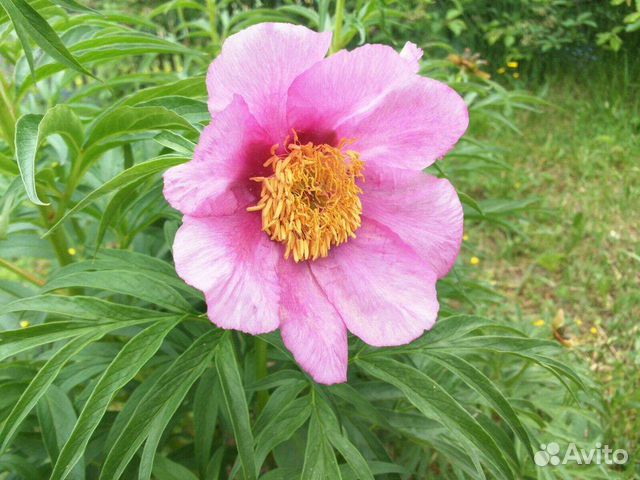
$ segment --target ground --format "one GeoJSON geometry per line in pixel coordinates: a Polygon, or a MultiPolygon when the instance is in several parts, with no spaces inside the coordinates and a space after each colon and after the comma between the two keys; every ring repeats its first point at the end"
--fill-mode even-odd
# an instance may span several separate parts
{"type": "Polygon", "coordinates": [[[462,261],[476,269],[478,277],[492,284],[507,300],[488,308],[491,315],[506,315],[551,338],[560,334],[568,339],[566,343],[595,372],[603,387],[608,408],[604,420],[610,427],[609,435],[614,444],[624,438],[631,452],[636,451],[640,420],[637,413],[640,405],[640,221],[640,101],[636,90],[600,83],[600,87],[584,81],[567,79],[551,83],[543,96],[550,104],[539,113],[521,113],[516,118],[521,135],[504,130],[487,133],[489,142],[505,150],[506,156],[513,168],[471,191],[475,198],[537,198],[536,208],[518,222],[519,234],[502,232],[492,225],[468,224],[462,261]]]}

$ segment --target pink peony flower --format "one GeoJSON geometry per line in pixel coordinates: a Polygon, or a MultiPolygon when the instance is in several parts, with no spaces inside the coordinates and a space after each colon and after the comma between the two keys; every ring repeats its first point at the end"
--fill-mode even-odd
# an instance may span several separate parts
{"type": "Polygon", "coordinates": [[[368,45],[326,57],[332,34],[318,33],[297,25],[259,23],[230,37],[210,67],[207,79],[211,124],[204,129],[192,161],[166,171],[164,194],[169,203],[185,215],[172,247],[176,269],[185,282],[204,292],[210,320],[220,327],[259,335],[279,328],[284,342],[302,368],[321,384],[346,382],[348,355],[347,330],[374,347],[408,344],[434,325],[438,311],[435,282],[449,272],[459,252],[463,228],[462,207],[451,183],[420,171],[448,152],[468,126],[468,111],[462,98],[445,84],[417,75],[422,51],[409,42],[399,54],[387,45],[368,45]]]}

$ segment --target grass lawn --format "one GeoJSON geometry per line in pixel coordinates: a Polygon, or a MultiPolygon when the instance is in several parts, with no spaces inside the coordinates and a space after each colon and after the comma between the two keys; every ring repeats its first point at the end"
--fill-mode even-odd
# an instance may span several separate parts
{"type": "Polygon", "coordinates": [[[625,90],[603,80],[596,84],[568,79],[562,81],[552,82],[543,97],[551,104],[540,113],[520,113],[516,121],[522,135],[503,130],[488,134],[490,142],[505,150],[512,169],[469,191],[476,198],[539,199],[535,209],[518,222],[519,234],[501,232],[493,226],[469,225],[462,260],[470,266],[472,256],[478,257],[477,276],[494,286],[507,300],[489,308],[488,315],[508,315],[548,338],[561,336],[588,364],[602,384],[608,409],[603,420],[610,428],[607,441],[632,453],[637,451],[640,427],[640,277],[640,103],[638,88],[625,90]]]}

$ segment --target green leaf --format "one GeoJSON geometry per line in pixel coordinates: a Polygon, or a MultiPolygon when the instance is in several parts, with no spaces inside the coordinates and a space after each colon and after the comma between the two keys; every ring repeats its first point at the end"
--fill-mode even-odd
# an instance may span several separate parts
{"type": "Polygon", "coordinates": [[[13,437],[21,423],[44,394],[56,378],[66,363],[88,345],[102,337],[107,332],[103,329],[94,329],[94,331],[85,335],[72,340],[65,345],[49,359],[36,375],[25,390],[5,420],[0,431],[0,438],[3,439],[0,448],[0,452],[4,452],[9,445],[13,437]]]}
{"type": "Polygon", "coordinates": [[[15,136],[15,132],[16,116],[14,102],[10,95],[11,90],[4,79],[0,79],[0,136],[4,139],[6,144],[10,146],[14,142],[15,136]]]}
{"type": "Polygon", "coordinates": [[[219,390],[216,370],[212,367],[202,376],[199,382],[195,393],[193,410],[194,418],[194,427],[195,431],[194,440],[195,457],[201,476],[205,476],[207,465],[211,456],[211,449],[217,421],[219,404],[220,399],[218,396],[219,390]]]}
{"type": "Polygon", "coordinates": [[[432,351],[427,354],[445,368],[459,377],[479,394],[482,395],[513,430],[529,453],[533,459],[533,451],[531,445],[531,441],[526,430],[520,421],[516,413],[511,405],[498,389],[495,384],[478,369],[459,356],[441,351],[432,351]]]}
{"type": "Polygon", "coordinates": [[[29,199],[37,205],[48,205],[38,198],[36,188],[36,179],[35,164],[37,151],[43,142],[49,135],[58,134],[63,137],[71,149],[77,153],[82,145],[84,134],[82,124],[76,115],[68,106],[59,105],[49,110],[44,116],[32,114],[26,114],[19,118],[16,125],[15,138],[15,151],[20,174],[29,199]]]}
{"type": "Polygon", "coordinates": [[[186,120],[182,116],[164,107],[158,106],[140,107],[122,106],[103,115],[92,128],[85,144],[85,149],[98,143],[102,143],[115,137],[125,134],[129,135],[136,132],[146,132],[150,130],[163,130],[182,129],[197,134],[197,130],[186,120]]]}
{"type": "Polygon", "coordinates": [[[324,408],[319,409],[319,413],[318,417],[322,423],[324,431],[333,447],[340,452],[357,477],[362,480],[374,480],[373,474],[366,460],[358,450],[351,442],[341,431],[336,417],[326,404],[324,408]]]}
{"type": "Polygon", "coordinates": [[[100,218],[100,222],[96,238],[94,255],[100,247],[106,234],[108,228],[116,219],[122,215],[122,211],[132,204],[138,192],[136,188],[148,177],[143,177],[138,181],[134,182],[122,188],[113,195],[103,212],[100,218]]]}
{"type": "MultiPolygon", "coordinates": [[[[85,69],[67,49],[59,37],[47,22],[24,0],[0,0],[0,4],[5,10],[11,19],[17,31],[21,30],[25,32],[46,52],[58,62],[79,72],[90,76],[94,76],[90,72],[85,69]]],[[[30,47],[25,47],[26,42],[21,33],[19,36],[25,50],[30,47]]]]}
{"type": "Polygon", "coordinates": [[[32,348],[81,335],[94,329],[93,325],[79,322],[52,322],[21,329],[4,331],[0,332],[0,361],[9,357],[32,348]]]}
{"type": "MultiPolygon", "coordinates": [[[[52,384],[44,395],[37,404],[36,409],[42,435],[52,464],[55,464],[57,458],[62,447],[69,437],[77,418],[72,402],[62,389],[52,384]]],[[[85,479],[84,462],[79,462],[73,470],[73,479],[85,479]]]]}
{"type": "Polygon", "coordinates": [[[154,389],[147,394],[140,402],[108,453],[103,465],[100,480],[118,480],[132,457],[147,437],[156,417],[167,404],[175,404],[177,398],[183,399],[191,386],[204,372],[216,350],[216,340],[220,334],[217,330],[212,330],[198,338],[185,352],[172,363],[158,380],[154,389]]]}
{"type": "Polygon", "coordinates": [[[182,318],[177,317],[169,320],[160,321],[145,329],[130,340],[122,349],[110,364],[98,381],[87,400],[68,440],[62,450],[51,475],[51,480],[64,480],[72,470],[74,465],[81,460],[91,436],[97,427],[105,413],[114,395],[130,381],[159,350],[166,336],[179,322],[182,318]]]}
{"type": "Polygon", "coordinates": [[[309,424],[303,469],[300,479],[309,480],[322,480],[329,479],[340,480],[342,477],[340,470],[334,451],[325,434],[321,420],[318,415],[317,409],[315,409],[309,424]]]}
{"type": "Polygon", "coordinates": [[[221,342],[216,359],[216,366],[220,380],[225,404],[232,426],[245,479],[251,480],[255,479],[257,474],[255,453],[253,449],[254,441],[247,402],[232,342],[231,336],[227,333],[221,342]]]}
{"type": "Polygon", "coordinates": [[[416,341],[404,347],[395,348],[388,351],[402,353],[413,351],[420,351],[424,348],[439,347],[443,344],[446,346],[459,339],[465,337],[471,333],[483,328],[510,332],[524,337],[524,334],[510,325],[501,324],[483,317],[468,315],[455,315],[438,321],[432,330],[428,332],[416,341]]]}
{"type": "Polygon", "coordinates": [[[172,287],[148,274],[127,270],[109,270],[107,271],[85,272],[77,272],[52,279],[41,290],[45,292],[63,288],[80,287],[101,289],[131,296],[175,312],[184,313],[192,310],[191,305],[172,287]]]}
{"type": "Polygon", "coordinates": [[[64,322],[52,322],[14,330],[4,331],[0,331],[0,361],[17,354],[36,347],[77,336],[94,331],[104,331],[106,332],[123,328],[148,323],[154,319],[150,318],[104,323],[90,323],[74,321],[64,322]]]}
{"type": "Polygon", "coordinates": [[[17,162],[27,195],[32,202],[38,205],[49,205],[40,200],[37,194],[35,180],[35,158],[38,145],[38,128],[43,116],[32,114],[21,116],[16,125],[15,140],[15,146],[17,162]]]}
{"type": "Polygon", "coordinates": [[[198,478],[189,470],[180,464],[173,461],[162,455],[157,455],[153,465],[153,475],[158,480],[198,480],[198,478]]]}
{"type": "Polygon", "coordinates": [[[494,466],[503,478],[514,478],[514,475],[503,453],[489,433],[448,393],[432,378],[410,366],[404,364],[392,359],[372,356],[366,359],[362,358],[357,362],[365,372],[398,388],[413,405],[428,418],[435,418],[463,441],[473,445],[483,454],[489,464],[494,466]]]}
{"type": "Polygon", "coordinates": [[[256,437],[256,466],[260,469],[269,452],[278,445],[284,442],[292,437],[298,429],[302,427],[309,417],[311,413],[311,405],[308,397],[299,398],[289,403],[275,414],[271,416],[270,420],[256,437]]]}
{"type": "Polygon", "coordinates": [[[74,0],[53,0],[53,2],[72,11],[90,13],[94,13],[101,14],[95,10],[80,4],[74,0]]]}
{"type": "Polygon", "coordinates": [[[59,315],[63,315],[86,320],[105,320],[120,321],[159,317],[167,317],[166,313],[156,311],[128,305],[112,303],[95,297],[45,294],[36,296],[19,299],[10,303],[0,311],[6,313],[25,311],[30,312],[42,312],[59,315]]]}
{"type": "Polygon", "coordinates": [[[69,217],[80,211],[97,199],[105,195],[139,180],[144,177],[163,171],[172,166],[180,164],[191,159],[180,155],[165,155],[137,164],[130,168],[122,172],[96,189],[85,197],[66,213],[44,236],[48,235],[57,228],[69,217]]]}
{"type": "Polygon", "coordinates": [[[176,153],[192,157],[196,146],[193,142],[178,134],[170,131],[163,131],[154,138],[155,141],[162,145],[175,151],[176,153]]]}
{"type": "Polygon", "coordinates": [[[158,98],[175,95],[199,97],[206,97],[207,93],[206,88],[205,79],[202,75],[193,77],[162,85],[142,89],[131,94],[121,100],[118,106],[126,105],[133,106],[158,98]]]}

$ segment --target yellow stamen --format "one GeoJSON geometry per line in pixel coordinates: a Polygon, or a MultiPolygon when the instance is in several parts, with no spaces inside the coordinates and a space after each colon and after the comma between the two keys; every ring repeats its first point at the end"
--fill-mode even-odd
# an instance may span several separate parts
{"type": "Polygon", "coordinates": [[[362,172],[364,164],[357,153],[349,150],[342,152],[347,143],[344,139],[337,147],[326,144],[315,145],[311,142],[301,145],[294,131],[294,141],[288,145],[285,154],[276,155],[277,145],[272,148],[272,156],[264,163],[264,167],[271,167],[273,174],[268,177],[254,177],[250,179],[262,184],[261,197],[257,205],[246,208],[250,212],[261,211],[263,229],[273,240],[285,244],[285,259],[292,255],[296,262],[327,256],[331,247],[345,242],[350,238],[355,238],[355,232],[361,225],[362,205],[359,196],[362,191],[356,180],[365,180],[362,172]]]}

